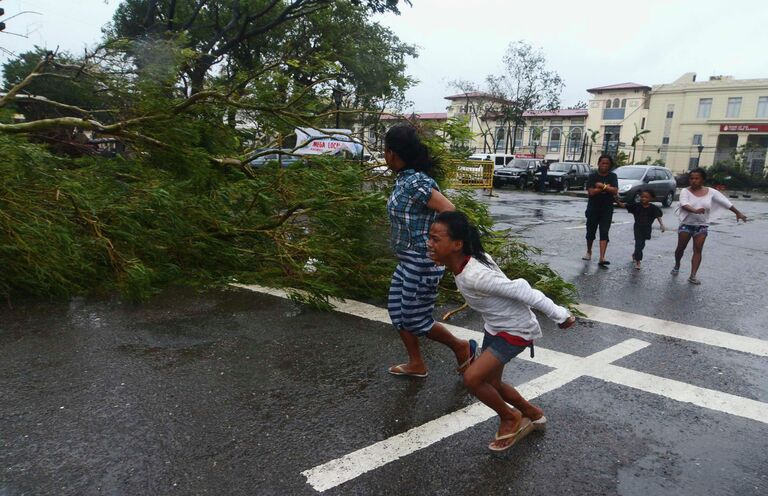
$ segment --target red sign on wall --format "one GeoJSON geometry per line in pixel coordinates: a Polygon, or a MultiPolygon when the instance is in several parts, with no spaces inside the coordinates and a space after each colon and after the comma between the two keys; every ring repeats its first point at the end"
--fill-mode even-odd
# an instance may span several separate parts
{"type": "Polygon", "coordinates": [[[747,132],[768,133],[768,125],[764,124],[720,124],[720,132],[747,132]]]}

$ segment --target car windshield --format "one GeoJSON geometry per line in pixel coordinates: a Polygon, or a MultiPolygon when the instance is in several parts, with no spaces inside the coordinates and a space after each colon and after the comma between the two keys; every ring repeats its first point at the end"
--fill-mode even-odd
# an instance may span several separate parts
{"type": "Polygon", "coordinates": [[[566,172],[570,170],[571,164],[565,163],[555,163],[550,166],[549,170],[555,172],[566,172]]]}
{"type": "Polygon", "coordinates": [[[514,159],[514,160],[510,162],[507,166],[507,167],[511,167],[521,169],[525,169],[527,168],[527,164],[526,160],[520,159],[514,159]]]}
{"type": "Polygon", "coordinates": [[[633,180],[638,180],[642,178],[645,173],[646,169],[638,167],[628,167],[620,167],[615,170],[615,172],[617,175],[618,179],[633,180]]]}

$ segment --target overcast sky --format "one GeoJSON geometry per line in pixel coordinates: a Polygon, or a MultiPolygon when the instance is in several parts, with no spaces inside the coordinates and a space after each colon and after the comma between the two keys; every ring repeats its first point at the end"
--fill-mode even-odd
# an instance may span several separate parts
{"type": "MultiPolygon", "coordinates": [[[[726,2],[710,0],[592,0],[588,2],[553,0],[519,2],[506,0],[413,0],[413,8],[403,5],[401,16],[379,16],[378,20],[393,29],[400,38],[419,47],[420,56],[409,64],[408,72],[421,82],[407,94],[418,112],[443,112],[447,103],[442,97],[457,92],[448,85],[453,79],[468,79],[482,85],[485,75],[501,72],[503,52],[511,41],[524,40],[544,50],[550,68],[559,72],[567,85],[562,100],[564,107],[589,98],[585,88],[629,81],[649,85],[670,82],[686,72],[696,72],[700,81],[712,75],[727,74],[740,78],[768,78],[768,0],[730,0],[726,2]]],[[[3,0],[0,4],[5,9],[7,18],[23,10],[37,11],[43,15],[24,14],[7,22],[6,33],[0,33],[0,47],[18,54],[37,45],[77,52],[99,40],[101,27],[108,22],[119,0],[3,0]],[[25,34],[28,38],[16,37],[9,33],[25,34]]],[[[1,54],[0,62],[8,61],[8,54],[1,54]]]]}

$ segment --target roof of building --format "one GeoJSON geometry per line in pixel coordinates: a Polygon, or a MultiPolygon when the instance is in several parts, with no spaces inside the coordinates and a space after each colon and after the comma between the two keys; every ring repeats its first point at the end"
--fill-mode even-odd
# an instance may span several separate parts
{"type": "Polygon", "coordinates": [[[703,80],[697,81],[695,73],[690,72],[683,75],[679,78],[671,83],[656,85],[653,88],[653,93],[664,92],[680,92],[701,90],[703,91],[740,89],[749,88],[764,88],[768,87],[768,79],[764,78],[760,79],[736,79],[732,76],[710,76],[708,80],[703,80]]]}
{"type": "Polygon", "coordinates": [[[535,110],[531,110],[524,112],[523,116],[526,117],[586,117],[588,113],[588,109],[557,109],[552,111],[543,110],[539,111],[535,110]]]}
{"type": "Polygon", "coordinates": [[[599,87],[587,89],[587,92],[593,93],[599,91],[621,90],[638,89],[651,90],[651,87],[630,82],[625,82],[627,83],[622,83],[599,87]]]}
{"type": "Polygon", "coordinates": [[[420,120],[443,120],[448,118],[448,114],[444,112],[439,112],[437,113],[412,113],[408,115],[399,115],[385,114],[381,116],[381,120],[394,120],[409,119],[416,118],[420,120]]]}

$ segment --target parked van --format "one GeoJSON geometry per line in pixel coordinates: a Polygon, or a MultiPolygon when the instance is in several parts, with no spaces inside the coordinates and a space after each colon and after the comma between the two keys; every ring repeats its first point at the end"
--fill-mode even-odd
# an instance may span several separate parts
{"type": "Polygon", "coordinates": [[[494,164],[494,170],[498,169],[505,166],[515,159],[515,155],[511,154],[489,154],[475,153],[477,154],[472,154],[469,158],[470,161],[479,161],[483,160],[488,161],[492,161],[494,164]]]}

